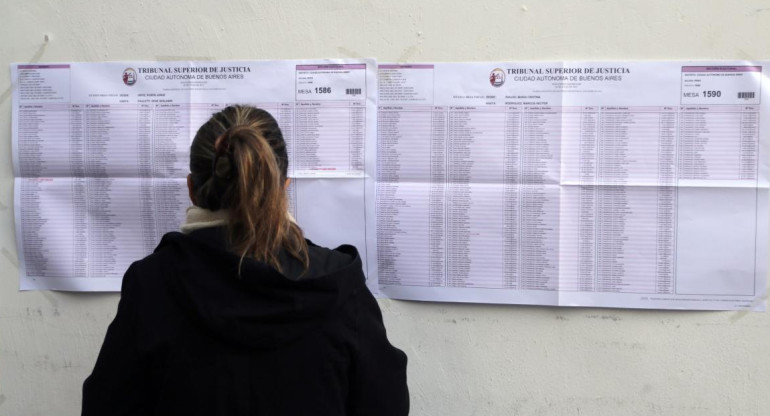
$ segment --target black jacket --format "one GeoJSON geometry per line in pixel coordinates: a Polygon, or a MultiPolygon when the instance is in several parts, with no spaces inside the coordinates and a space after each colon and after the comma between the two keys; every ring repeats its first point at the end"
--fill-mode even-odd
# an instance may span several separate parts
{"type": "MultiPolygon", "coordinates": [[[[310,244],[310,268],[300,279],[292,280],[263,263],[246,259],[238,278],[239,257],[227,250],[222,228],[206,228],[188,234],[168,233],[153,254],[131,265],[125,275],[117,315],[110,326],[92,374],[84,382],[82,415],[294,415],[371,415],[396,416],[408,414],[409,400],[406,379],[406,354],[389,344],[378,305],[366,285],[358,252],[350,245],[331,250],[310,244]]],[[[281,260],[284,273],[295,278],[301,269],[286,255],[281,260]]]]}

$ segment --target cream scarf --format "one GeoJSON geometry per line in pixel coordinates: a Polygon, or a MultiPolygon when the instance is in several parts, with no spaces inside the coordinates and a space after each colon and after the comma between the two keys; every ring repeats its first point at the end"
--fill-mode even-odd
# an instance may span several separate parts
{"type": "MultiPolygon", "coordinates": [[[[185,234],[188,234],[199,229],[212,227],[223,226],[228,223],[229,215],[229,211],[222,209],[213,211],[195,206],[189,206],[186,211],[186,218],[185,223],[181,226],[180,231],[185,234]]],[[[296,222],[291,213],[287,211],[287,216],[292,222],[296,222]]]]}

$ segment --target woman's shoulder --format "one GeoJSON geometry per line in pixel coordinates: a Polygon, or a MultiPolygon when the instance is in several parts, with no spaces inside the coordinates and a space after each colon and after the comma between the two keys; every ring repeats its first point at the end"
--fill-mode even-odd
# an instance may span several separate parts
{"type": "Polygon", "coordinates": [[[132,276],[136,279],[156,281],[159,275],[167,275],[181,268],[197,268],[201,263],[209,261],[222,253],[216,253],[215,246],[205,246],[202,239],[178,232],[169,232],[164,235],[154,251],[143,258],[133,262],[129,267],[126,273],[126,277],[132,276]]]}
{"type": "Polygon", "coordinates": [[[306,270],[300,261],[290,256],[285,253],[281,253],[280,260],[284,275],[292,280],[300,280],[317,279],[332,275],[356,275],[362,272],[362,263],[357,250],[353,245],[342,245],[333,249],[318,245],[309,240],[306,240],[308,249],[308,266],[306,270]]]}
{"type": "Polygon", "coordinates": [[[353,245],[342,245],[333,249],[317,245],[308,240],[308,252],[311,264],[314,263],[316,268],[322,273],[326,271],[330,271],[342,269],[355,265],[361,265],[361,260],[357,250],[353,245]]]}

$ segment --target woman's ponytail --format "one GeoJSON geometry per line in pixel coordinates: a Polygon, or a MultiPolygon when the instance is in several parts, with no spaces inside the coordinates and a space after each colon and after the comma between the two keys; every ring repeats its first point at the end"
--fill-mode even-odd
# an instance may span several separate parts
{"type": "Polygon", "coordinates": [[[281,270],[278,254],[282,249],[302,263],[305,269],[308,265],[307,246],[300,228],[290,219],[287,209],[286,184],[288,159],[284,140],[276,122],[272,116],[263,110],[244,106],[232,106],[214,115],[197,133],[191,148],[191,170],[194,190],[199,207],[214,210],[226,208],[229,212],[228,234],[231,246],[241,257],[241,263],[245,257],[255,258],[281,270]],[[206,161],[211,165],[206,170],[206,161]]]}

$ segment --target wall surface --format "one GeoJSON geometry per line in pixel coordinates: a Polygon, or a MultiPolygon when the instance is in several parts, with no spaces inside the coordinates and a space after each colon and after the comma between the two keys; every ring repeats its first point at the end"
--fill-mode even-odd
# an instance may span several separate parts
{"type": "MultiPolygon", "coordinates": [[[[11,94],[9,66],[10,62],[67,61],[375,57],[382,61],[462,61],[672,59],[770,59],[770,5],[767,1],[667,0],[622,1],[526,0],[513,1],[419,0],[218,1],[4,0],[0,14],[0,316],[0,415],[79,415],[81,382],[90,373],[107,326],[115,314],[118,295],[50,292],[18,292],[18,263],[14,237],[11,156],[11,94]]],[[[682,416],[769,415],[770,403],[770,313],[645,311],[426,303],[381,301],[391,340],[410,355],[409,378],[414,415],[671,415],[682,416]]]]}

